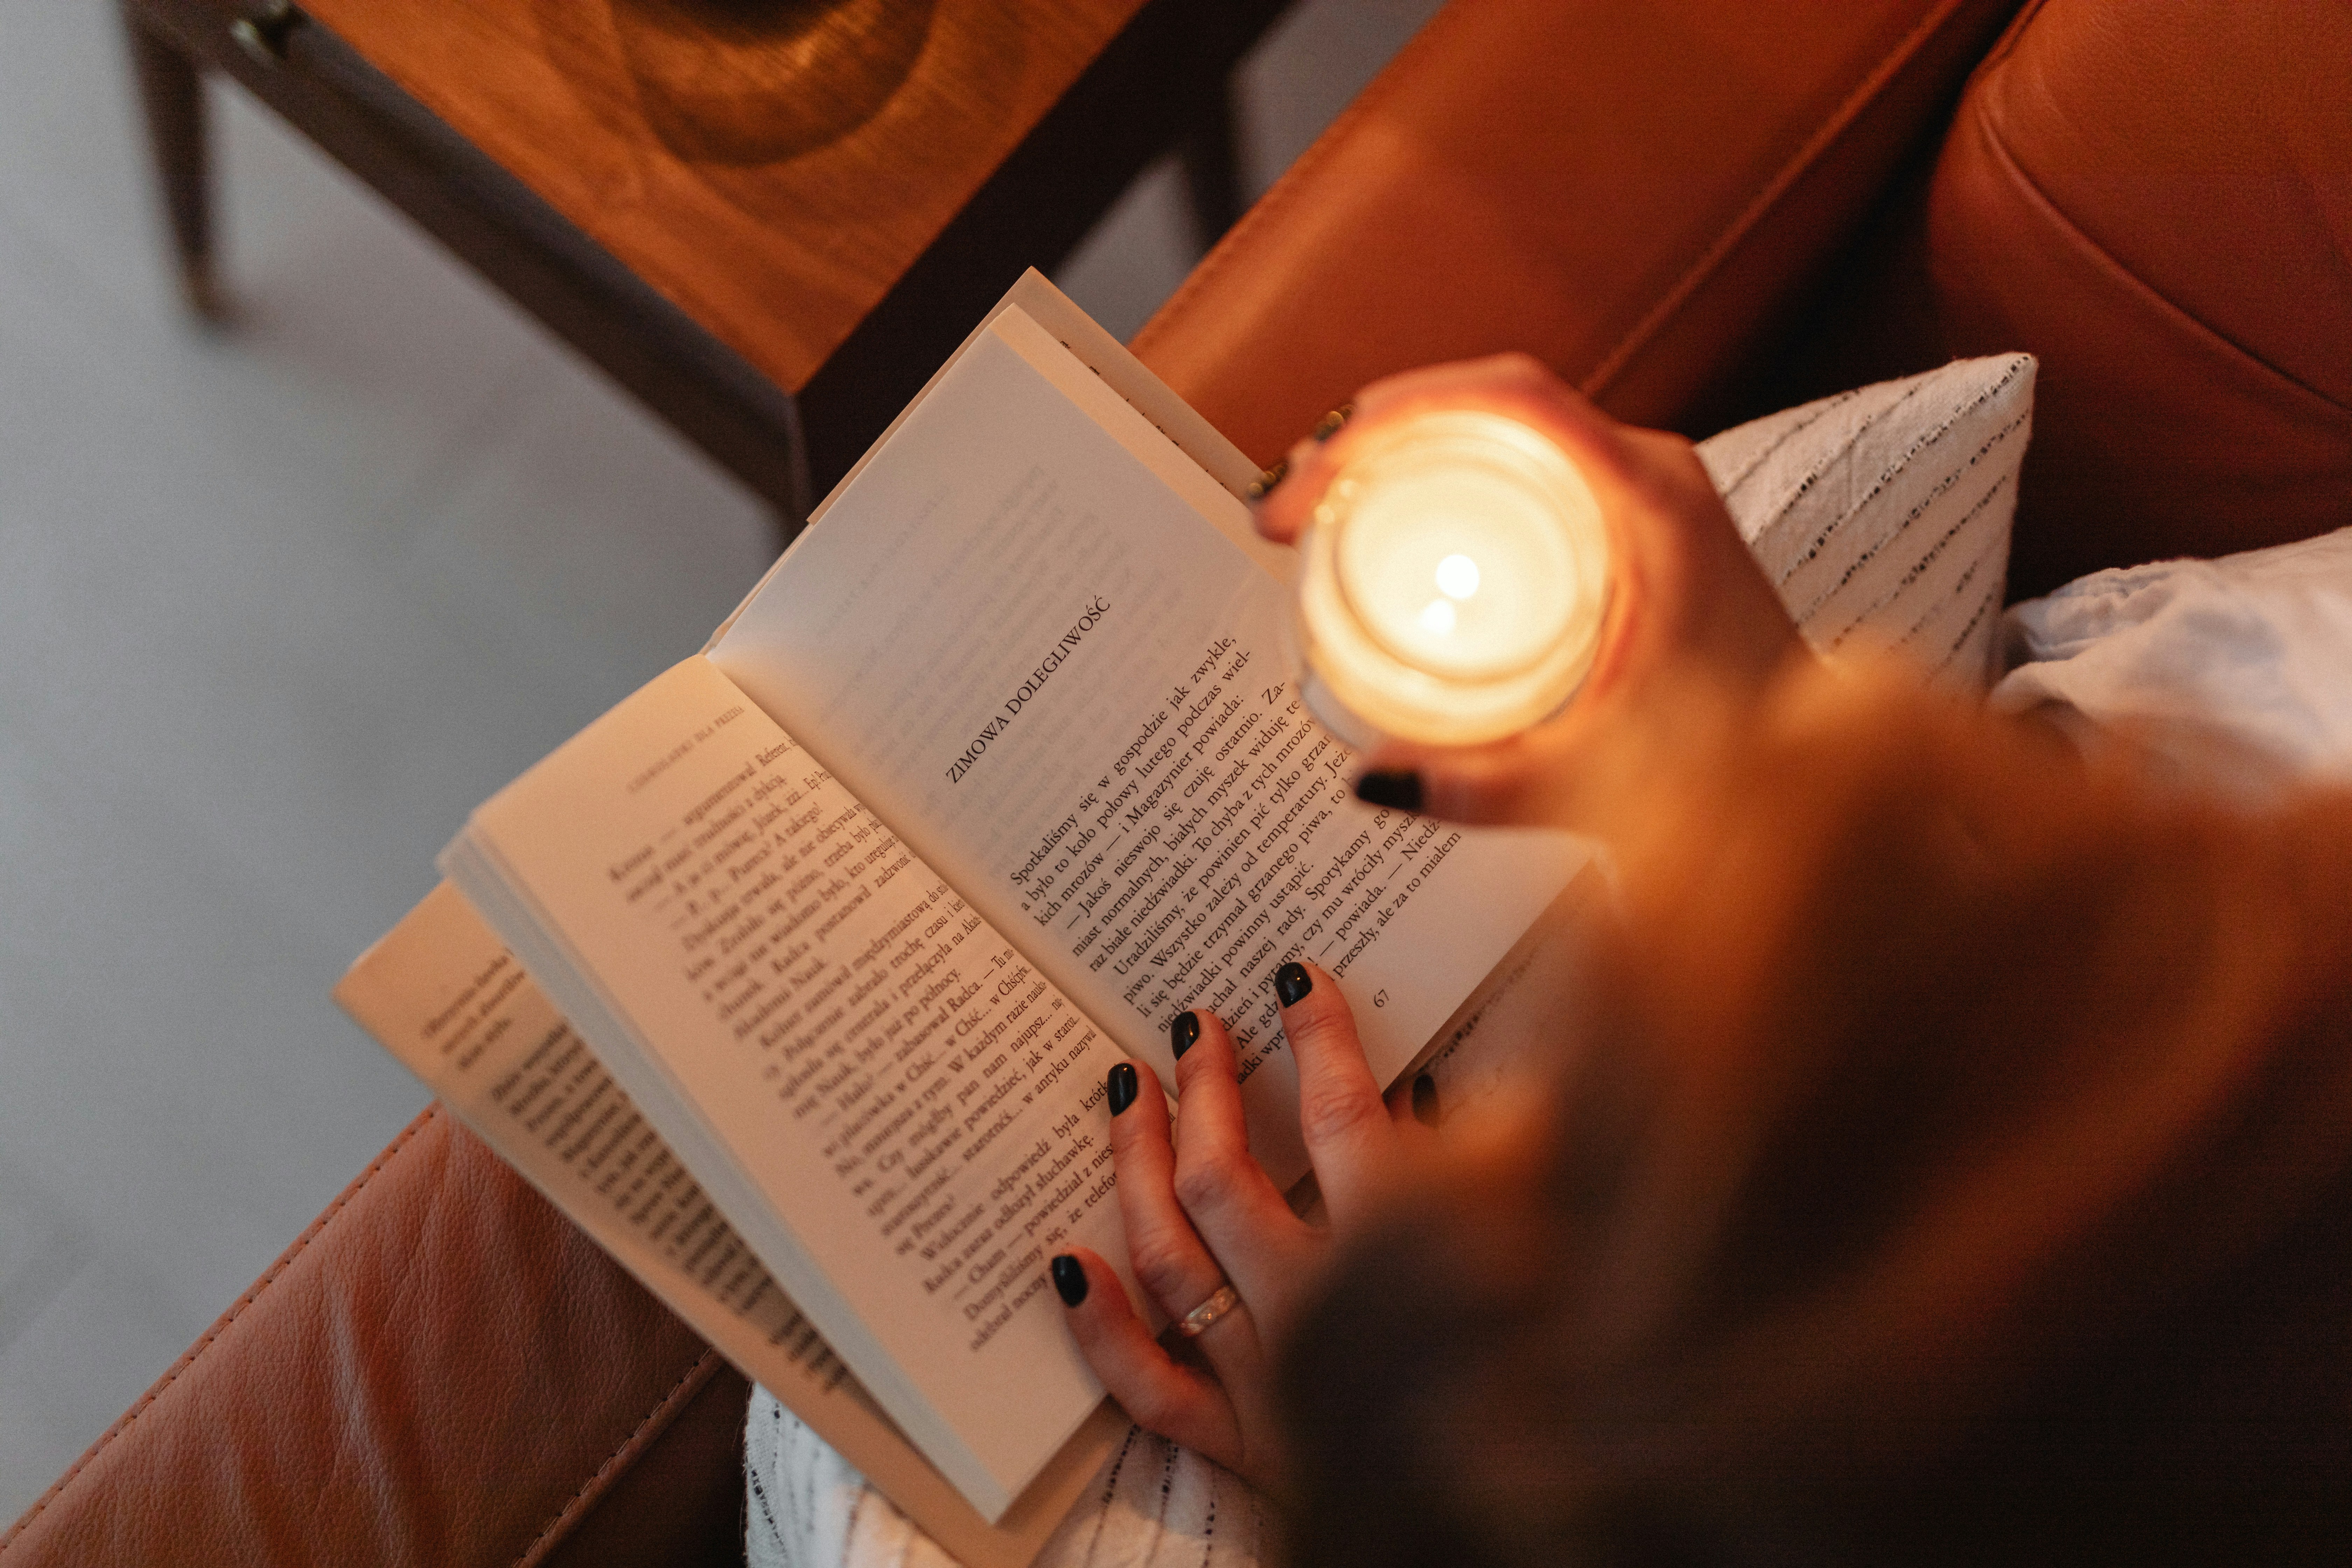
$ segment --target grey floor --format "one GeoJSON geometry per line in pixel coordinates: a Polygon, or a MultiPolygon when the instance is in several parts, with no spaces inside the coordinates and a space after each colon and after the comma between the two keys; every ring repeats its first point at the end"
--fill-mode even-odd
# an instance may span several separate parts
{"type": "MultiPolygon", "coordinates": [[[[751,498],[247,100],[217,92],[226,253],[240,317],[227,332],[192,329],[169,294],[111,6],[90,0],[0,0],[0,1526],[16,1516],[212,1321],[425,1101],[420,1087],[333,1009],[327,993],[348,962],[430,886],[432,856],[475,803],[703,637],[765,564],[771,535],[751,498]]],[[[1244,71],[1246,168],[1261,189],[1435,8],[1435,0],[1305,0],[1244,71]]],[[[1120,334],[1138,327],[1197,258],[1168,167],[1150,173],[1058,275],[1064,287],[1120,334]]]]}

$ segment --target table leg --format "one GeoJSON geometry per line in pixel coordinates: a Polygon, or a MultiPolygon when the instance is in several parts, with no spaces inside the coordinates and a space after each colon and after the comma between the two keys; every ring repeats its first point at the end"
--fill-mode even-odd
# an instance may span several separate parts
{"type": "Polygon", "coordinates": [[[120,8],[137,80],[155,177],[168,223],[184,305],[199,318],[219,321],[226,314],[226,300],[217,285],[213,258],[207,132],[204,82],[198,64],[149,18],[136,0],[122,0],[120,8]]]}
{"type": "MultiPolygon", "coordinates": [[[[221,75],[239,83],[737,476],[772,507],[784,532],[797,528],[810,503],[796,411],[788,396],[308,16],[291,5],[226,5],[218,0],[121,0],[148,103],[176,237],[181,238],[179,193],[205,191],[203,143],[187,132],[203,122],[186,70],[221,75]],[[148,89],[150,58],[156,58],[158,94],[148,89]]],[[[195,256],[206,254],[202,203],[191,207],[195,256]]],[[[194,299],[213,298],[209,269],[198,268],[204,291],[194,299]]]]}

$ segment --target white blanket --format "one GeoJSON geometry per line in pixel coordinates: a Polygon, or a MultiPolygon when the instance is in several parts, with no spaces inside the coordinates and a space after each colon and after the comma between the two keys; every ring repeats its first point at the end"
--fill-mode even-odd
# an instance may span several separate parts
{"type": "Polygon", "coordinates": [[[1993,690],[1994,705],[2013,711],[2040,709],[2082,740],[2123,731],[2189,781],[2256,794],[2294,775],[2352,782],[2352,527],[2318,538],[2210,561],[2180,560],[2094,574],[2011,609],[2004,619],[2009,671],[1993,690]]]}

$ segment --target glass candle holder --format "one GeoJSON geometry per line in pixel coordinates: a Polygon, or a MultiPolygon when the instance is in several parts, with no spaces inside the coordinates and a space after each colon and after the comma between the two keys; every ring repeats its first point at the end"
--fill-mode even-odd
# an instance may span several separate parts
{"type": "Polygon", "coordinates": [[[1509,736],[1554,714],[1573,696],[1591,667],[1610,593],[1610,547],[1598,506],[1581,474],[1553,442],[1523,423],[1488,412],[1452,411],[1425,415],[1398,426],[1352,458],[1330,484],[1300,542],[1304,564],[1291,623],[1303,697],[1320,721],[1360,749],[1388,736],[1430,744],[1469,745],[1509,736]]]}

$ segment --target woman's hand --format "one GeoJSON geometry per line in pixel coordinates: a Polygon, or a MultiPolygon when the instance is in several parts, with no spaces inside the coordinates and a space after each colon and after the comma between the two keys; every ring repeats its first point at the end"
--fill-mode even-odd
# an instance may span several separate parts
{"type": "Polygon", "coordinates": [[[1172,1123],[1157,1077],[1149,1068],[1125,1061],[1111,1070],[1111,1143],[1129,1248],[1136,1278],[1172,1321],[1169,1348],[1154,1338],[1108,1263],[1087,1248],[1055,1258],[1052,1271],[1082,1353],[1135,1421],[1272,1489],[1283,1477],[1272,1407],[1272,1354],[1322,1271],[1335,1235],[1345,1235],[1433,1140],[1413,1111],[1410,1089],[1385,1103],[1367,1065],[1346,999],[1320,968],[1288,963],[1276,975],[1285,1032],[1299,1072],[1301,1131],[1328,1212],[1329,1226],[1312,1226],[1296,1216],[1247,1147],[1234,1048],[1223,1023],[1206,1012],[1182,1014],[1174,1024],[1181,1113],[1172,1123]],[[1188,1313],[1214,1318],[1189,1341],[1180,1331],[1188,1313]],[[1213,1312],[1228,1285],[1236,1300],[1225,1311],[1213,1312]]]}
{"type": "Polygon", "coordinates": [[[1552,438],[1584,474],[1609,530],[1615,584],[1595,663],[1583,689],[1560,714],[1516,738],[1459,750],[1390,743],[1367,758],[1365,798],[1462,822],[1563,826],[1606,832],[1627,791],[1608,786],[1681,745],[1668,726],[1702,733],[1694,703],[1719,711],[1739,708],[1803,649],[1786,611],[1748,550],[1689,443],[1679,437],[1618,425],[1531,357],[1513,354],[1421,369],[1372,384],[1357,395],[1352,418],[1326,441],[1304,440],[1289,454],[1287,474],[1258,504],[1256,524],[1265,537],[1290,543],[1306,529],[1328,483],[1354,454],[1401,421],[1434,409],[1476,407],[1517,419],[1552,438]],[[1596,778],[1594,764],[1605,751],[1613,782],[1596,778]]]}

